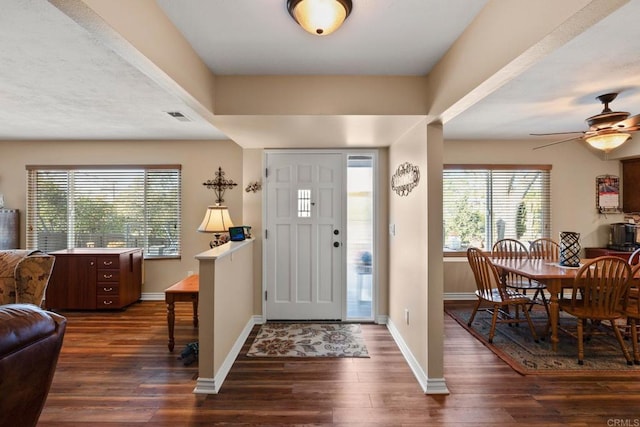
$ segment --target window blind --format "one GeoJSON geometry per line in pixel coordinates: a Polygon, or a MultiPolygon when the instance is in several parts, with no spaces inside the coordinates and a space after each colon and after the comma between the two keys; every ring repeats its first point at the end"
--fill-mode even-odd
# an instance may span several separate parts
{"type": "Polygon", "coordinates": [[[27,246],[48,252],[68,248],[101,247],[143,247],[146,258],[163,257],[179,257],[181,253],[181,167],[177,165],[134,165],[128,166],[27,166],[28,181],[27,198],[27,246]]]}
{"type": "Polygon", "coordinates": [[[470,245],[489,251],[495,241],[504,238],[512,238],[522,241],[528,248],[528,243],[537,238],[550,236],[551,225],[550,192],[550,166],[506,165],[445,165],[443,172],[443,196],[444,248],[445,252],[465,251],[470,245]]]}

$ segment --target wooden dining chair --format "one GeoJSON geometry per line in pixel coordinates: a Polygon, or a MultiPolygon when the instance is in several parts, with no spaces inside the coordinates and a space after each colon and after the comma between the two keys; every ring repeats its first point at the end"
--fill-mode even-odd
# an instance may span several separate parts
{"type": "Polygon", "coordinates": [[[551,238],[539,238],[532,241],[529,248],[530,258],[535,259],[540,259],[552,261],[559,261],[560,244],[551,238]]]}
{"type": "Polygon", "coordinates": [[[578,363],[582,365],[584,361],[584,329],[587,324],[587,320],[591,320],[590,335],[593,331],[594,321],[601,325],[604,320],[609,322],[619,343],[628,365],[632,364],[630,355],[623,341],[622,334],[614,322],[623,316],[621,308],[623,301],[629,287],[631,274],[631,268],[625,260],[614,256],[603,256],[586,261],[578,270],[572,289],[572,299],[560,300],[560,308],[567,313],[577,318],[578,363]]]}
{"type": "Polygon", "coordinates": [[[517,292],[513,289],[507,288],[501,283],[496,267],[492,264],[491,259],[478,248],[472,247],[467,250],[467,258],[474,275],[477,288],[475,293],[478,299],[467,325],[470,327],[478,311],[483,304],[491,306],[486,310],[492,312],[492,321],[488,340],[491,344],[495,334],[496,323],[519,323],[526,320],[536,343],[538,340],[529,312],[525,307],[532,302],[527,296],[517,292]],[[518,317],[519,310],[516,310],[516,317],[511,316],[504,308],[508,308],[510,306],[514,306],[522,309],[525,316],[524,319],[518,317]]]}
{"type": "Polygon", "coordinates": [[[637,327],[639,326],[640,318],[640,297],[639,293],[640,271],[640,263],[636,263],[631,270],[631,276],[629,288],[626,294],[623,306],[623,314],[627,317],[627,321],[630,331],[632,343],[634,364],[640,364],[640,353],[638,347],[638,334],[637,327]]]}
{"type": "MultiPolygon", "coordinates": [[[[526,259],[530,258],[530,253],[526,246],[520,241],[513,239],[502,239],[493,244],[491,255],[493,259],[526,259]]],[[[503,275],[504,283],[506,287],[514,289],[526,295],[529,290],[534,291],[534,295],[528,307],[529,312],[537,301],[535,300],[546,287],[545,285],[514,273],[503,275]]],[[[548,305],[543,293],[543,300],[542,304],[549,315],[548,305]]]]}
{"type": "MultiPolygon", "coordinates": [[[[625,307],[630,304],[632,312],[624,312],[628,319],[624,328],[624,335],[625,339],[629,338],[633,339],[633,329],[636,329],[636,335],[637,333],[637,329],[640,325],[634,320],[637,320],[637,310],[633,312],[635,305],[640,304],[640,247],[629,255],[628,262],[632,269],[632,275],[625,302],[625,307]]],[[[635,339],[634,358],[634,362],[638,364],[637,347],[637,335],[635,339]]]]}
{"type": "MultiPolygon", "coordinates": [[[[540,238],[531,242],[529,251],[531,259],[536,259],[545,260],[551,262],[558,262],[559,258],[560,246],[555,240],[548,238],[540,238]]],[[[532,298],[533,301],[538,301],[537,298],[540,297],[540,301],[549,315],[548,301],[545,294],[546,285],[536,282],[535,285],[536,292],[532,298]]]]}
{"type": "MultiPolygon", "coordinates": [[[[493,244],[491,254],[491,258],[496,259],[529,259],[529,252],[525,245],[520,241],[513,239],[501,239],[493,244]]],[[[531,284],[531,280],[513,273],[503,277],[505,286],[516,289],[528,289],[531,284]]]]}
{"type": "Polygon", "coordinates": [[[631,266],[633,266],[639,263],[640,263],[640,248],[638,248],[629,255],[628,262],[631,266]]]}

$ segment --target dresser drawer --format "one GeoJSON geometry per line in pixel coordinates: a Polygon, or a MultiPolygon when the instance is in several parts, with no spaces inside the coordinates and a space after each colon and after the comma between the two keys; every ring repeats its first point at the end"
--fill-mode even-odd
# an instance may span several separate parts
{"type": "Polygon", "coordinates": [[[96,302],[96,308],[99,309],[116,308],[120,308],[119,299],[117,296],[98,296],[96,302]]]}
{"type": "Polygon", "coordinates": [[[116,298],[119,294],[119,287],[117,286],[106,284],[98,284],[96,292],[99,297],[112,297],[116,296],[116,298]]]}
{"type": "Polygon", "coordinates": [[[117,256],[98,256],[97,259],[97,268],[100,269],[119,269],[119,257],[117,256]]]}
{"type": "Polygon", "coordinates": [[[99,286],[104,282],[109,282],[118,283],[120,279],[120,271],[118,270],[98,270],[97,274],[97,278],[98,286],[99,286]]]}

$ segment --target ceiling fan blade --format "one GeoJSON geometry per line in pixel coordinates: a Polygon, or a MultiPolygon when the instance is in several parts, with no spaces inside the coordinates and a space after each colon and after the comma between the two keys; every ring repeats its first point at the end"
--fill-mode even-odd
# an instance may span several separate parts
{"type": "Polygon", "coordinates": [[[584,131],[573,131],[569,132],[565,132],[545,133],[531,133],[528,135],[535,136],[544,136],[557,135],[572,134],[576,134],[581,133],[579,134],[584,134],[584,131]]]}
{"type": "Polygon", "coordinates": [[[614,128],[618,128],[618,130],[628,130],[628,128],[637,127],[640,125],[640,114],[629,117],[617,123],[614,127],[614,128]]]}
{"type": "Polygon", "coordinates": [[[535,150],[551,146],[574,140],[578,140],[582,138],[580,137],[572,137],[568,138],[550,143],[539,146],[533,148],[533,150],[535,150]]]}

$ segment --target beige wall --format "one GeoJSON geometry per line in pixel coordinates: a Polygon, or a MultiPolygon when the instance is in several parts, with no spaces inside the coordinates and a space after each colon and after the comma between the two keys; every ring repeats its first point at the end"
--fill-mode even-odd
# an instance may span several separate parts
{"type": "Polygon", "coordinates": [[[208,387],[214,379],[215,390],[218,391],[232,364],[232,359],[251,329],[253,323],[253,240],[248,240],[243,242],[231,242],[216,248],[198,254],[200,279],[199,306],[200,319],[199,328],[199,346],[200,352],[197,392],[212,392],[199,389],[208,387]]]}
{"type": "MultiPolygon", "coordinates": [[[[263,218],[262,214],[263,196],[263,190],[255,192],[247,192],[243,190],[243,217],[246,225],[250,225],[252,235],[255,240],[253,246],[253,280],[254,284],[253,301],[253,314],[262,314],[262,246],[264,233],[262,224],[263,218]]],[[[244,187],[253,182],[262,182],[263,168],[263,149],[245,149],[243,152],[243,173],[244,187]]]]}
{"type": "MultiPolygon", "coordinates": [[[[426,371],[427,357],[426,345],[427,332],[427,184],[422,176],[423,181],[404,198],[392,192],[389,196],[389,223],[395,225],[395,236],[389,236],[389,318],[421,367],[426,371]],[[409,322],[405,322],[405,309],[409,309],[409,322]]],[[[399,165],[408,162],[419,167],[421,171],[427,171],[427,127],[423,124],[415,127],[389,148],[389,174],[393,175],[399,165]]]]}
{"type": "Polygon", "coordinates": [[[48,141],[41,142],[19,141],[0,141],[0,192],[5,196],[5,207],[21,210],[21,246],[25,245],[26,176],[25,165],[118,164],[182,164],[182,259],[150,260],[145,261],[145,282],[142,293],[159,293],[175,282],[186,276],[188,271],[198,271],[198,264],[193,256],[209,248],[210,234],[196,232],[207,206],[215,201],[214,191],[206,188],[202,183],[215,177],[215,172],[220,165],[228,177],[238,183],[237,187],[226,191],[224,198],[234,223],[243,224],[243,176],[242,149],[232,141],[111,141],[68,142],[48,141]]]}
{"type": "Polygon", "coordinates": [[[389,172],[389,148],[382,148],[378,150],[378,172],[377,227],[377,255],[375,259],[378,267],[378,292],[377,296],[378,304],[377,311],[380,316],[389,315],[389,281],[390,277],[389,254],[389,234],[388,230],[389,220],[389,206],[390,193],[389,180],[391,175],[389,172]]]}
{"type": "MultiPolygon", "coordinates": [[[[552,229],[551,236],[557,239],[560,231],[575,231],[581,234],[581,247],[604,246],[608,241],[608,224],[622,220],[623,216],[619,214],[600,215],[595,208],[595,180],[598,175],[610,174],[620,176],[620,163],[616,160],[602,160],[601,153],[595,153],[579,142],[569,142],[538,150],[531,150],[542,143],[531,141],[446,141],[444,147],[444,163],[455,164],[459,163],[482,164],[552,164],[551,179],[551,215],[552,229]]],[[[457,260],[445,259],[444,272],[444,288],[445,296],[458,293],[471,293],[476,289],[468,263],[457,260]]]]}

